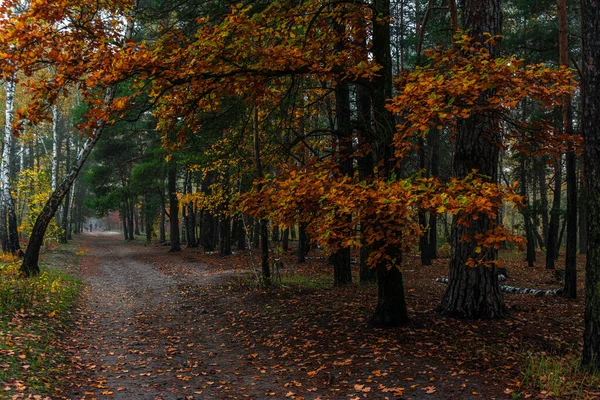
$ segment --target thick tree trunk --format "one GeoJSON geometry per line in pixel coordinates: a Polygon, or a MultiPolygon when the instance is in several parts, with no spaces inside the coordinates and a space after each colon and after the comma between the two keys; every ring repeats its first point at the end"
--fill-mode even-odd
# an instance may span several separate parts
{"type": "Polygon", "coordinates": [[[584,341],[582,359],[583,364],[593,370],[600,370],[600,195],[600,165],[598,161],[600,157],[600,40],[600,7],[597,0],[582,0],[581,6],[582,28],[582,67],[583,71],[582,88],[582,129],[584,141],[585,189],[586,196],[588,231],[588,247],[586,269],[586,297],[584,341]]]}
{"type": "MultiPolygon", "coordinates": [[[[453,225],[452,240],[453,249],[451,257],[448,287],[439,308],[442,314],[459,318],[476,319],[503,318],[505,314],[505,305],[498,281],[494,262],[497,258],[497,250],[485,249],[484,254],[478,253],[477,245],[472,241],[462,240],[463,235],[470,237],[487,232],[496,222],[482,215],[468,227],[458,225],[455,220],[453,225]],[[473,267],[466,265],[469,259],[480,259],[483,254],[485,264],[473,267]]],[[[475,169],[493,183],[497,183],[499,154],[500,129],[498,121],[488,115],[474,115],[469,118],[458,122],[453,167],[456,178],[463,178],[475,169]]],[[[476,40],[483,42],[485,31],[495,35],[501,34],[502,14],[499,0],[464,0],[463,5],[463,28],[469,30],[476,40]]],[[[497,47],[490,45],[489,50],[492,56],[496,55],[497,47]]]]}
{"type": "Polygon", "coordinates": [[[181,251],[180,235],[179,228],[179,204],[177,196],[177,168],[175,163],[173,160],[168,167],[168,186],[169,206],[170,232],[170,248],[169,252],[177,252],[181,251]]]}
{"type": "Polygon", "coordinates": [[[403,277],[401,272],[396,265],[388,269],[384,264],[379,264],[376,269],[377,273],[378,291],[378,300],[376,308],[371,319],[371,325],[377,327],[392,327],[405,324],[408,320],[407,310],[403,284],[403,277]]]}

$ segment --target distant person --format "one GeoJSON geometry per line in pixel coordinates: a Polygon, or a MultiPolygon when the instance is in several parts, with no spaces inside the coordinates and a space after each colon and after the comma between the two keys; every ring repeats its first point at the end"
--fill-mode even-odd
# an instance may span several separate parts
{"type": "Polygon", "coordinates": [[[89,226],[89,232],[92,232],[93,225],[90,221],[89,226]]]}

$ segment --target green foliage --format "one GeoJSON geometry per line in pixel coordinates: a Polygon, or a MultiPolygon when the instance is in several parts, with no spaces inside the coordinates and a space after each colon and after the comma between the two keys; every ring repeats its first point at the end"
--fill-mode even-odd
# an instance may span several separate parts
{"type": "MultiPolygon", "coordinates": [[[[23,169],[18,175],[15,190],[19,195],[14,197],[18,200],[18,210],[23,211],[20,219],[21,223],[18,229],[20,232],[28,235],[31,231],[36,220],[50,196],[52,192],[51,187],[50,174],[43,170],[31,169],[23,169]]],[[[48,226],[45,236],[46,241],[52,241],[57,242],[62,234],[62,229],[56,225],[56,221],[52,220],[48,226]]]]}

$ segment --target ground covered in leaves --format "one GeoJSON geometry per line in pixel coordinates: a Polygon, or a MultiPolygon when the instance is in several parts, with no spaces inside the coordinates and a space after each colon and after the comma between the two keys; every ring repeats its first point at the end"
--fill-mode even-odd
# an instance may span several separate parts
{"type": "MultiPolygon", "coordinates": [[[[108,233],[86,234],[77,240],[84,257],[78,273],[87,284],[74,330],[63,339],[63,347],[72,360],[71,372],[56,397],[75,399],[224,399],[228,398],[275,399],[435,399],[600,398],[599,379],[577,369],[577,359],[581,349],[583,300],[566,300],[557,296],[504,295],[512,316],[502,321],[461,321],[440,317],[434,310],[446,287],[434,279],[446,275],[447,259],[441,258],[430,267],[421,267],[417,257],[406,256],[404,273],[411,322],[403,327],[384,330],[369,328],[368,321],[376,300],[376,285],[331,288],[331,274],[321,254],[312,251],[307,264],[297,265],[291,252],[282,256],[275,284],[270,288],[260,287],[253,278],[258,255],[245,253],[223,258],[191,248],[171,255],[166,247],[123,242],[118,235],[108,233]]],[[[508,252],[504,256],[509,273],[508,285],[551,289],[560,286],[553,272],[544,270],[540,261],[534,270],[528,270],[520,255],[508,252]]],[[[581,259],[579,280],[583,281],[583,259],[581,259]]]]}

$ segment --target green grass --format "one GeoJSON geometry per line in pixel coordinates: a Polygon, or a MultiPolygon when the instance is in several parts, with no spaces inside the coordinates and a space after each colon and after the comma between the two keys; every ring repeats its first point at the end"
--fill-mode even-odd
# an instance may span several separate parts
{"type": "Polygon", "coordinates": [[[17,262],[0,262],[0,398],[22,395],[52,395],[59,385],[68,363],[59,345],[60,336],[70,319],[70,313],[78,296],[82,284],[79,280],[61,271],[44,268],[39,276],[27,279],[20,277],[17,262]]]}
{"type": "Polygon", "coordinates": [[[567,357],[551,356],[543,354],[537,355],[530,354],[526,365],[524,371],[523,385],[545,394],[554,398],[583,398],[587,388],[600,385],[600,376],[590,372],[581,367],[579,358],[575,357],[567,357]]]}

